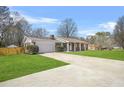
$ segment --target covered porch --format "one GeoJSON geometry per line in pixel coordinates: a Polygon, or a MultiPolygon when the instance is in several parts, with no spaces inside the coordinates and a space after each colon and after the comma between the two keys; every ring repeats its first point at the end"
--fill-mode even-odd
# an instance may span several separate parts
{"type": "Polygon", "coordinates": [[[81,43],[77,43],[69,42],[70,43],[66,43],[66,49],[67,53],[69,51],[83,51],[87,50],[87,46],[85,44],[81,43]]]}
{"type": "Polygon", "coordinates": [[[59,46],[64,48],[64,51],[68,51],[66,52],[73,51],[84,51],[88,49],[88,44],[80,43],[69,42],[65,43],[56,43],[56,45],[60,45],[59,46]]]}
{"type": "Polygon", "coordinates": [[[88,43],[85,41],[79,39],[73,38],[57,37],[56,40],[57,40],[56,45],[56,46],[60,46],[58,47],[63,48],[63,51],[68,51],[66,52],[71,51],[84,51],[88,49],[88,43]]]}

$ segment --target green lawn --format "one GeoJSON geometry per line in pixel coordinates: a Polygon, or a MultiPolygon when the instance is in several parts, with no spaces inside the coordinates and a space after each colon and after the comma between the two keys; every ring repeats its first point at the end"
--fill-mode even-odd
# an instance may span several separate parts
{"type": "Polygon", "coordinates": [[[47,70],[50,69],[61,66],[67,65],[69,63],[65,63],[61,61],[56,60],[51,58],[45,57],[38,55],[32,55],[20,54],[22,55],[18,55],[4,56],[0,56],[0,82],[3,81],[15,78],[26,75],[34,73],[41,71],[47,70]]]}
{"type": "Polygon", "coordinates": [[[123,60],[124,62],[124,51],[119,51],[121,50],[115,51],[108,51],[110,50],[106,51],[108,50],[100,51],[96,50],[90,51],[91,50],[87,51],[75,52],[65,52],[69,54],[74,54],[78,55],[87,56],[96,57],[105,58],[119,60],[123,60]]]}

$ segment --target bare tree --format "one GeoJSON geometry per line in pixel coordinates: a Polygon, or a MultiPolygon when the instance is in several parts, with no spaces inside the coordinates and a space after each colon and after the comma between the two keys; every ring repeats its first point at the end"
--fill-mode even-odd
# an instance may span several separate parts
{"type": "Polygon", "coordinates": [[[95,44],[99,45],[100,48],[106,48],[111,49],[113,46],[112,36],[111,36],[110,32],[97,32],[95,36],[96,37],[95,42],[95,44]]]}
{"type": "Polygon", "coordinates": [[[31,25],[23,18],[25,17],[23,17],[17,12],[10,12],[8,7],[4,6],[0,6],[0,47],[5,47],[9,45],[14,44],[18,46],[22,46],[23,44],[22,42],[25,34],[26,35],[28,36],[29,34],[31,37],[31,31],[30,33],[31,29],[31,25]]]}
{"type": "Polygon", "coordinates": [[[94,44],[96,39],[96,36],[93,36],[91,35],[86,37],[86,41],[90,43],[90,44],[94,44]]]}
{"type": "Polygon", "coordinates": [[[18,39],[18,35],[17,37],[18,31],[18,29],[13,25],[9,26],[7,26],[9,27],[5,29],[6,31],[4,34],[4,40],[5,44],[4,42],[5,46],[5,47],[12,44],[17,45],[18,45],[18,41],[17,43],[18,39]]]}
{"type": "Polygon", "coordinates": [[[32,37],[41,38],[46,37],[48,35],[48,31],[46,29],[42,28],[38,28],[32,31],[32,37]]]}
{"type": "Polygon", "coordinates": [[[15,27],[17,32],[16,35],[17,36],[16,39],[18,40],[17,44],[18,42],[18,46],[23,46],[23,41],[25,34],[27,36],[31,36],[31,28],[27,21],[23,18],[24,19],[19,20],[16,24],[15,27]]]}
{"type": "Polygon", "coordinates": [[[76,35],[77,31],[77,26],[75,22],[70,18],[68,19],[69,18],[65,19],[66,20],[62,21],[57,31],[58,35],[65,37],[68,37],[66,38],[71,37],[72,37],[76,35]]]}
{"type": "Polygon", "coordinates": [[[5,45],[5,44],[4,40],[5,42],[4,37],[6,30],[4,29],[9,28],[7,27],[13,23],[13,20],[10,16],[10,12],[8,7],[4,6],[0,6],[0,47],[4,47],[5,45]]]}
{"type": "Polygon", "coordinates": [[[90,44],[94,44],[99,46],[99,49],[105,48],[110,49],[112,49],[113,45],[113,38],[111,34],[109,33],[111,32],[98,32],[93,36],[89,36],[88,35],[87,40],[90,44]]]}
{"type": "Polygon", "coordinates": [[[14,21],[14,25],[17,26],[19,26],[22,30],[23,32],[24,30],[24,35],[29,36],[31,36],[32,30],[31,26],[33,26],[27,22],[29,21],[25,21],[27,20],[17,12],[15,11],[14,11],[11,13],[14,21]]]}
{"type": "Polygon", "coordinates": [[[31,28],[27,21],[23,18],[25,17],[22,17],[18,12],[14,12],[12,13],[13,21],[13,25],[9,25],[8,28],[5,29],[4,38],[5,46],[7,46],[13,44],[17,45],[18,46],[23,46],[23,43],[24,35],[29,35],[30,28],[31,28]]]}
{"type": "Polygon", "coordinates": [[[119,18],[115,27],[114,32],[114,37],[117,43],[124,49],[124,16],[123,16],[119,18]]]}

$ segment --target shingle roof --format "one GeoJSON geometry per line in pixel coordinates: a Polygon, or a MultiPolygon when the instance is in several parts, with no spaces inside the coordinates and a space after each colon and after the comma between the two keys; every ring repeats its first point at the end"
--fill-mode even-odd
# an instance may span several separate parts
{"type": "Polygon", "coordinates": [[[56,37],[56,41],[57,40],[67,43],[65,42],[77,43],[81,43],[88,44],[88,42],[74,38],[70,38],[60,37],[56,37]]]}
{"type": "Polygon", "coordinates": [[[61,37],[55,37],[55,39],[54,40],[49,38],[40,38],[28,37],[29,38],[33,41],[48,41],[48,40],[52,42],[52,41],[59,42],[68,43],[66,42],[77,43],[81,43],[88,44],[88,42],[81,40],[73,38],[69,38],[61,37]]]}
{"type": "Polygon", "coordinates": [[[57,41],[49,38],[40,38],[28,37],[33,41],[57,41]]]}

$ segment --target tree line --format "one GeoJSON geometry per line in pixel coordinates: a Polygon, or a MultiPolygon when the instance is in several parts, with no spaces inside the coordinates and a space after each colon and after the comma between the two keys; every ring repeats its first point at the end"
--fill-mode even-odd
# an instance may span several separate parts
{"type": "Polygon", "coordinates": [[[97,32],[96,34],[91,36],[87,36],[86,40],[91,44],[97,45],[100,50],[103,49],[110,49],[111,50],[114,46],[113,45],[115,44],[113,36],[110,32],[97,32]]]}
{"type": "Polygon", "coordinates": [[[111,49],[115,46],[122,47],[120,48],[124,49],[124,16],[123,16],[119,18],[116,23],[115,27],[113,31],[113,33],[107,32],[102,31],[104,32],[97,32],[95,35],[89,36],[85,39],[91,44],[94,44],[99,46],[101,48],[106,48],[111,49]]]}
{"type": "MultiPolygon", "coordinates": [[[[41,28],[43,27],[33,29],[31,24],[29,23],[28,22],[24,17],[19,14],[19,12],[15,11],[11,11],[10,12],[9,7],[5,6],[0,6],[0,47],[7,47],[9,45],[13,44],[19,46],[23,46],[23,44],[24,36],[40,38],[46,37],[47,36],[49,32],[44,28],[41,28]]],[[[59,36],[68,37],[66,38],[70,37],[75,36],[77,32],[77,26],[75,22],[70,18],[68,18],[61,22],[61,23],[57,30],[57,33],[59,36]]]]}
{"type": "Polygon", "coordinates": [[[41,28],[32,29],[32,25],[30,23],[29,24],[27,20],[16,11],[10,11],[8,7],[4,6],[0,6],[0,47],[7,47],[9,45],[13,44],[19,46],[23,46],[23,42],[24,36],[35,37],[39,38],[42,37],[46,36],[48,32],[45,28],[39,27],[41,28]]]}
{"type": "MultiPolygon", "coordinates": [[[[22,16],[16,11],[10,11],[8,7],[6,6],[0,6],[0,47],[7,47],[9,45],[13,44],[19,46],[23,46],[23,44],[24,36],[40,38],[46,37],[49,33],[46,29],[41,27],[39,28],[33,29],[31,24],[22,16]]],[[[86,37],[88,38],[84,39],[82,35],[81,41],[82,40],[84,40],[88,41],[91,44],[95,44],[100,46],[101,47],[106,47],[111,48],[113,44],[116,44],[124,49],[124,16],[123,16],[119,18],[117,22],[114,31],[113,29],[113,33],[107,32],[98,32],[93,36],[88,36],[86,37]]],[[[61,21],[61,22],[57,29],[57,35],[60,36],[68,38],[71,37],[75,38],[79,38],[78,35],[78,30],[77,25],[74,21],[74,20],[70,18],[66,18],[65,20],[61,21]]]]}

